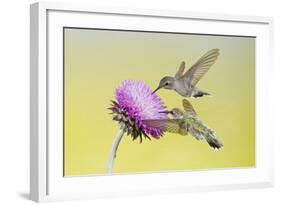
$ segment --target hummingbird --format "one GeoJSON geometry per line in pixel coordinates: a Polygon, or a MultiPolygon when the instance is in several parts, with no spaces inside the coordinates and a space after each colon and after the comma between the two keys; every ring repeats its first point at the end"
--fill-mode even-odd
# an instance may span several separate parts
{"type": "Polygon", "coordinates": [[[210,147],[214,148],[215,149],[219,149],[224,146],[223,145],[218,138],[213,130],[203,123],[196,113],[193,107],[189,101],[185,99],[182,100],[184,111],[178,108],[173,108],[172,110],[168,111],[163,111],[168,114],[171,115],[168,120],[147,120],[147,124],[148,123],[152,126],[162,129],[165,131],[182,135],[188,135],[188,132],[189,133],[198,140],[206,140],[210,147]]]}
{"type": "Polygon", "coordinates": [[[154,93],[160,89],[162,88],[167,89],[174,90],[179,94],[184,97],[192,97],[197,98],[201,97],[205,95],[210,95],[210,94],[201,90],[196,87],[196,85],[200,80],[208,71],[210,68],[215,62],[219,55],[219,49],[216,48],[211,50],[206,53],[192,66],[184,73],[185,67],[185,62],[183,61],[180,65],[177,72],[174,77],[168,76],[163,77],[160,81],[159,86],[152,92],[154,93]]]}

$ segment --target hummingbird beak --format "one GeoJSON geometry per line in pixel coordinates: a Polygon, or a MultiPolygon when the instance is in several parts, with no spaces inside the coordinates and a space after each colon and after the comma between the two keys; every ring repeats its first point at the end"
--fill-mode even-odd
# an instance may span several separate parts
{"type": "Polygon", "coordinates": [[[160,89],[162,88],[159,86],[151,93],[153,94],[159,90],[160,89]]]}
{"type": "Polygon", "coordinates": [[[161,111],[158,113],[163,113],[168,114],[172,112],[170,111],[161,111]]]}

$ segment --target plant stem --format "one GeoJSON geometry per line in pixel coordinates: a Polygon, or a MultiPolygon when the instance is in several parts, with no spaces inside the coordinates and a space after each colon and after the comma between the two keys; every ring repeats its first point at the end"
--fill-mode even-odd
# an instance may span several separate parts
{"type": "Polygon", "coordinates": [[[121,140],[125,131],[125,125],[126,124],[122,123],[121,122],[119,130],[116,136],[115,137],[112,147],[108,162],[108,174],[112,174],[113,167],[114,165],[114,161],[116,157],[116,153],[121,140]]]}

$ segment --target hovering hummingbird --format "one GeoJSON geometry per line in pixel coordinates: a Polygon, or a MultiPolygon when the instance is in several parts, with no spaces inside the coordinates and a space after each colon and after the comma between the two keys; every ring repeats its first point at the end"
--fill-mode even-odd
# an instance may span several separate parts
{"type": "Polygon", "coordinates": [[[168,76],[166,76],[160,80],[159,86],[152,92],[154,93],[160,89],[162,88],[174,90],[182,96],[185,97],[194,97],[196,98],[201,97],[205,95],[210,95],[209,93],[202,91],[196,87],[196,85],[203,76],[207,73],[210,68],[215,62],[219,55],[219,49],[212,49],[206,53],[188,70],[184,73],[185,66],[185,62],[183,61],[174,77],[168,76]]]}
{"type": "Polygon", "coordinates": [[[216,149],[220,149],[223,145],[219,140],[216,135],[214,131],[214,130],[211,129],[200,120],[193,107],[189,101],[185,99],[183,99],[183,105],[184,111],[178,108],[175,108],[170,111],[165,111],[165,112],[170,114],[172,118],[165,120],[147,120],[147,121],[150,125],[155,127],[160,128],[168,132],[181,134],[182,135],[188,135],[188,132],[189,133],[198,140],[206,140],[209,145],[213,148],[216,149]]]}

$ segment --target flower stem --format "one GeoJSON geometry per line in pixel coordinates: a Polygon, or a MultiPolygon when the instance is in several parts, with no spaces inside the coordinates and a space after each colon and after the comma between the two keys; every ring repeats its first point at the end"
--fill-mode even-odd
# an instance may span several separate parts
{"type": "Polygon", "coordinates": [[[112,174],[113,167],[114,165],[114,161],[116,157],[116,153],[121,140],[125,131],[125,125],[126,124],[122,123],[121,122],[119,130],[116,136],[115,137],[112,147],[110,155],[108,161],[108,174],[112,174]]]}

